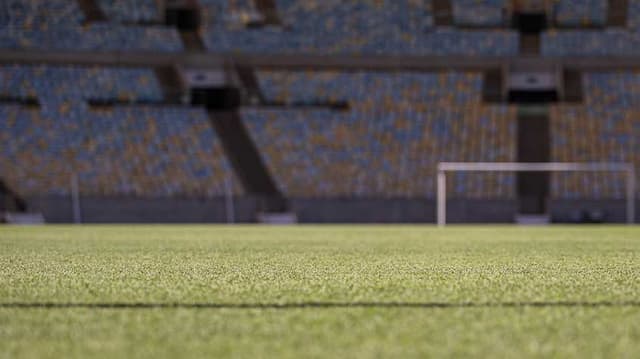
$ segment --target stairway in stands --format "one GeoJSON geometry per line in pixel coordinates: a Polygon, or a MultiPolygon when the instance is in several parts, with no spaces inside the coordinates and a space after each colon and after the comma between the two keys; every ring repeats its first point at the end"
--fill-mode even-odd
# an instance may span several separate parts
{"type": "Polygon", "coordinates": [[[261,213],[283,213],[288,210],[286,201],[280,192],[247,131],[238,112],[234,110],[222,111],[209,108],[211,123],[221,140],[226,153],[247,194],[254,196],[259,200],[259,209],[261,213]]]}
{"type": "MultiPolygon", "coordinates": [[[[519,109],[517,123],[518,130],[517,135],[517,162],[550,162],[550,137],[548,103],[539,105],[521,105],[519,109]]],[[[519,201],[518,208],[520,218],[531,220],[546,221],[548,216],[547,200],[549,195],[550,174],[543,172],[518,172],[517,177],[517,193],[519,201]]]]}
{"type": "Polygon", "coordinates": [[[252,105],[259,104],[266,105],[266,100],[260,88],[258,80],[255,72],[253,68],[246,66],[235,66],[235,71],[237,75],[245,96],[252,105]]]}
{"type": "Polygon", "coordinates": [[[162,66],[154,68],[155,75],[163,93],[164,100],[166,103],[175,104],[182,103],[185,86],[180,75],[178,68],[175,66],[162,66]]]}
{"type": "MultiPolygon", "coordinates": [[[[525,163],[538,162],[550,162],[550,135],[549,104],[558,100],[557,89],[540,91],[534,86],[527,88],[528,84],[518,83],[515,78],[510,86],[522,86],[522,88],[509,93],[510,100],[518,104],[517,129],[517,144],[516,161],[525,163]]],[[[544,224],[550,222],[548,203],[550,179],[549,173],[541,172],[517,172],[516,176],[518,207],[516,222],[523,224],[544,224]]],[[[540,55],[541,35],[548,25],[548,14],[543,4],[532,3],[530,7],[522,7],[517,10],[514,17],[514,25],[520,33],[520,54],[529,57],[536,57],[540,55]]],[[[534,62],[524,62],[510,69],[512,78],[518,76],[534,83],[545,78],[556,78],[552,69],[541,67],[534,62]]]]}
{"type": "MultiPolygon", "coordinates": [[[[264,163],[244,124],[238,111],[242,102],[253,105],[264,104],[265,100],[261,92],[254,69],[249,67],[234,67],[222,70],[224,77],[236,79],[235,83],[220,84],[209,87],[190,88],[177,66],[161,67],[155,69],[156,76],[163,89],[165,101],[172,103],[185,102],[185,96],[190,90],[191,105],[206,106],[212,127],[220,139],[234,172],[239,179],[246,194],[258,200],[258,212],[256,219],[260,222],[275,223],[286,223],[295,221],[295,215],[290,214],[287,201],[279,190],[267,167],[264,163]]],[[[195,19],[201,17],[197,13],[198,7],[188,6],[171,10],[167,14],[167,24],[177,28],[187,51],[194,52],[202,52],[206,51],[198,30],[200,25],[195,19]]],[[[268,23],[279,23],[274,0],[261,0],[256,2],[257,7],[262,13],[268,23]]]]}
{"type": "Polygon", "coordinates": [[[185,75],[192,105],[203,106],[207,109],[212,127],[220,139],[224,150],[238,179],[247,195],[257,200],[258,207],[257,220],[267,222],[290,222],[295,221],[295,215],[289,213],[288,203],[280,191],[247,130],[239,112],[240,106],[264,104],[264,97],[261,93],[255,73],[252,68],[238,68],[228,67],[223,69],[200,72],[199,70],[187,70],[185,75]],[[199,78],[204,80],[197,82],[199,78]]]}

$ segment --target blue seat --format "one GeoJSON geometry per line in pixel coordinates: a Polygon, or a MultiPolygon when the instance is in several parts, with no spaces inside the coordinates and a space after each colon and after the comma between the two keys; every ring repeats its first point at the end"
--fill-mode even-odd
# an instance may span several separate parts
{"type": "Polygon", "coordinates": [[[93,111],[78,104],[83,101],[77,98],[68,100],[50,108],[32,109],[15,105],[0,105],[0,134],[3,145],[0,149],[0,174],[11,186],[24,195],[68,195],[71,174],[78,175],[82,195],[105,196],[164,197],[216,197],[226,194],[226,180],[232,180],[234,194],[242,193],[239,183],[234,177],[229,163],[203,109],[183,107],[154,107],[142,106],[116,107],[110,110],[93,111]]]}
{"type": "MultiPolygon", "coordinates": [[[[439,161],[513,161],[515,154],[515,108],[503,106],[486,106],[481,104],[481,75],[457,73],[426,74],[404,73],[387,74],[362,72],[354,73],[331,72],[313,73],[259,72],[258,76],[261,89],[269,100],[293,104],[310,103],[317,101],[348,101],[351,109],[346,112],[327,109],[247,109],[242,111],[242,117],[267,164],[285,195],[296,197],[431,197],[435,195],[435,168],[439,161]]],[[[452,196],[471,198],[508,198],[513,196],[515,183],[512,174],[470,174],[452,179],[450,190],[452,196]]]]}

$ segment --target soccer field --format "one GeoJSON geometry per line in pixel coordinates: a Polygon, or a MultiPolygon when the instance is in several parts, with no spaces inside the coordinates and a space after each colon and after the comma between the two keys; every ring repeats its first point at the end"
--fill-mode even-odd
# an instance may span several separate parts
{"type": "Polygon", "coordinates": [[[28,228],[0,227],[0,358],[175,357],[453,357],[635,357],[640,351],[640,227],[609,226],[528,228],[501,226],[490,227],[364,226],[229,227],[223,226],[49,226],[28,228]]]}

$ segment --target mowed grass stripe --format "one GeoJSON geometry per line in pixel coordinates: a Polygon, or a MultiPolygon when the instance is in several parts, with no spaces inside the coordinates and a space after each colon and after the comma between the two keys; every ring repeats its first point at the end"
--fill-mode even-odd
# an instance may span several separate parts
{"type": "Polygon", "coordinates": [[[299,227],[285,228],[261,227],[238,228],[220,227],[116,227],[2,228],[0,232],[0,303],[270,303],[335,302],[495,303],[554,302],[635,302],[640,292],[640,232],[637,228],[618,227],[578,229],[574,228],[530,229],[499,227],[475,227],[440,230],[429,227],[299,227]]]}
{"type": "Polygon", "coordinates": [[[160,226],[0,227],[0,358],[43,357],[252,357],[493,357],[633,357],[640,347],[640,228],[622,226],[526,228],[502,226],[480,227],[452,227],[442,230],[426,226],[306,226],[292,227],[160,226]]]}

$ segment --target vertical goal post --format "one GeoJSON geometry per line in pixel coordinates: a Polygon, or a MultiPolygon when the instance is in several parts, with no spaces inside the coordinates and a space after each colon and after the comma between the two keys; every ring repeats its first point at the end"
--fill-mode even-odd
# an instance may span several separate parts
{"type": "Polygon", "coordinates": [[[633,224],[635,221],[635,200],[636,182],[634,165],[630,163],[608,162],[588,163],[562,162],[529,163],[515,162],[439,162],[437,168],[437,222],[438,226],[442,227],[446,225],[446,172],[619,172],[626,173],[626,220],[627,224],[633,224]]]}

